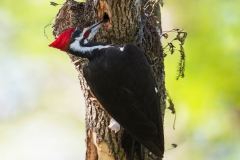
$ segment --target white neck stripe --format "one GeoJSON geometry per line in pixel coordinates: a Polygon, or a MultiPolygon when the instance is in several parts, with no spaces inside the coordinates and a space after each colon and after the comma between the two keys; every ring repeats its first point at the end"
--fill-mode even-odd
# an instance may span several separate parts
{"type": "Polygon", "coordinates": [[[75,40],[74,42],[70,44],[70,49],[74,51],[78,51],[83,53],[88,52],[90,52],[96,49],[102,49],[111,47],[111,45],[101,45],[89,47],[85,47],[81,46],[78,40],[75,40]]]}

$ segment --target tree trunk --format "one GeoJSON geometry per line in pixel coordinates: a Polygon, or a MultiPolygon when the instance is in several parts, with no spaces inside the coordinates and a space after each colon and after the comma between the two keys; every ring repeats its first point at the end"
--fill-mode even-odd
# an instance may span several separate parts
{"type": "MultiPolygon", "coordinates": [[[[115,44],[123,44],[130,43],[137,44],[136,38],[140,25],[141,15],[144,11],[141,8],[147,0],[118,0],[114,1],[110,0],[86,0],[86,2],[76,2],[72,0],[67,0],[63,5],[56,17],[53,27],[53,35],[56,37],[63,31],[68,28],[74,26],[80,26],[85,27],[93,24],[102,19],[104,11],[110,16],[110,22],[104,25],[104,26],[95,37],[95,41],[104,42],[115,44]]],[[[71,60],[79,74],[78,78],[85,98],[86,108],[86,143],[87,147],[86,156],[86,160],[117,160],[128,159],[127,156],[128,151],[122,148],[122,142],[124,142],[124,129],[122,128],[116,133],[108,128],[111,118],[94,96],[83,77],[82,67],[86,62],[86,60],[69,54],[71,60]]],[[[148,16],[146,24],[143,31],[144,35],[144,38],[142,46],[148,56],[149,56],[152,63],[152,68],[157,82],[161,105],[162,115],[163,117],[166,106],[165,101],[166,97],[164,65],[164,58],[160,38],[161,29],[160,12],[160,7],[158,3],[154,12],[158,17],[158,25],[154,16],[148,16]]],[[[146,149],[144,149],[144,159],[150,160],[153,159],[158,159],[146,149]]],[[[138,155],[135,150],[134,159],[139,159],[138,155]]]]}

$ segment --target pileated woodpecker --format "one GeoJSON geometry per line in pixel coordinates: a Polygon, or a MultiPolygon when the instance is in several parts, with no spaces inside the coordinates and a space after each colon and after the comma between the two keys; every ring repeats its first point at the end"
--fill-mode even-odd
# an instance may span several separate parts
{"type": "Polygon", "coordinates": [[[102,25],[110,19],[105,15],[103,20],[87,28],[83,28],[73,27],[63,32],[54,42],[49,45],[50,46],[83,58],[86,58],[90,61],[83,67],[83,71],[86,81],[93,93],[104,108],[131,136],[147,148],[158,157],[163,157],[164,149],[164,138],[162,117],[160,109],[160,104],[159,96],[157,93],[156,83],[148,61],[143,52],[140,48],[132,44],[127,44],[123,46],[95,42],[91,41],[94,36],[102,25]]]}

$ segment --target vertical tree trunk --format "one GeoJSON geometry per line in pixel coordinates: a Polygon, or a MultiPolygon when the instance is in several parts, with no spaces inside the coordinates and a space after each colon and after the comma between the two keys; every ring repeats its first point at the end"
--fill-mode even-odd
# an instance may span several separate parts
{"type": "MultiPolygon", "coordinates": [[[[136,44],[136,40],[141,18],[141,5],[144,5],[147,0],[90,0],[86,0],[86,2],[76,2],[72,0],[67,0],[62,7],[56,17],[55,23],[53,27],[53,33],[56,38],[59,34],[64,30],[72,26],[80,26],[85,27],[93,24],[102,19],[104,11],[110,16],[110,23],[105,24],[104,28],[100,29],[99,33],[95,37],[95,41],[104,42],[115,44],[122,44],[131,43],[136,44]]],[[[111,118],[94,96],[84,80],[83,75],[82,68],[86,61],[87,60],[68,54],[79,74],[79,81],[85,98],[86,108],[86,143],[87,147],[86,156],[86,160],[119,160],[126,159],[126,151],[122,147],[122,137],[124,130],[122,129],[116,133],[108,128],[111,118]]],[[[152,67],[157,83],[160,96],[161,97],[160,102],[163,115],[164,116],[166,93],[165,87],[164,58],[160,41],[161,23],[155,24],[155,20],[153,16],[149,16],[144,30],[144,37],[143,48],[152,61],[152,67]]],[[[144,159],[158,159],[146,149],[144,149],[144,159]]],[[[156,5],[158,10],[153,12],[160,18],[160,14],[159,5],[156,5]]],[[[134,155],[134,159],[138,159],[136,152],[134,155]]],[[[161,22],[159,18],[157,22],[161,22]]]]}

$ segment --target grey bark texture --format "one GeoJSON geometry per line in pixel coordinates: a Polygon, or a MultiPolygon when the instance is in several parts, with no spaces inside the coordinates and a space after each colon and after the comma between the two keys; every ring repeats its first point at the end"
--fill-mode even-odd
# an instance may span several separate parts
{"type": "MultiPolygon", "coordinates": [[[[104,26],[95,37],[95,41],[117,44],[123,44],[130,43],[137,44],[136,37],[138,33],[141,17],[141,13],[145,11],[140,8],[148,1],[146,0],[87,0],[84,2],[78,2],[71,0],[67,0],[63,5],[56,16],[55,23],[53,26],[53,35],[56,37],[63,31],[68,28],[74,26],[79,26],[86,27],[91,25],[102,19],[103,12],[107,12],[110,18],[110,22],[104,25],[104,26]]],[[[79,74],[78,79],[79,79],[81,88],[85,98],[86,110],[86,115],[85,119],[86,123],[86,160],[113,160],[111,159],[120,160],[126,159],[126,154],[121,145],[122,135],[124,131],[123,127],[118,133],[111,131],[108,127],[111,118],[94,96],[87,84],[83,76],[82,67],[88,61],[69,54],[71,60],[79,74]]],[[[160,40],[161,29],[160,12],[160,8],[159,4],[156,4],[153,14],[148,16],[143,32],[143,37],[144,37],[142,46],[148,56],[149,56],[152,63],[152,68],[157,82],[160,98],[161,109],[164,117],[164,113],[166,106],[165,100],[166,100],[165,78],[164,65],[164,57],[162,47],[160,40]],[[156,16],[158,19],[158,23],[156,23],[156,16]]],[[[149,160],[153,160],[158,159],[146,149],[144,149],[144,159],[149,160]]],[[[136,152],[134,155],[134,159],[138,159],[136,152]]]]}

